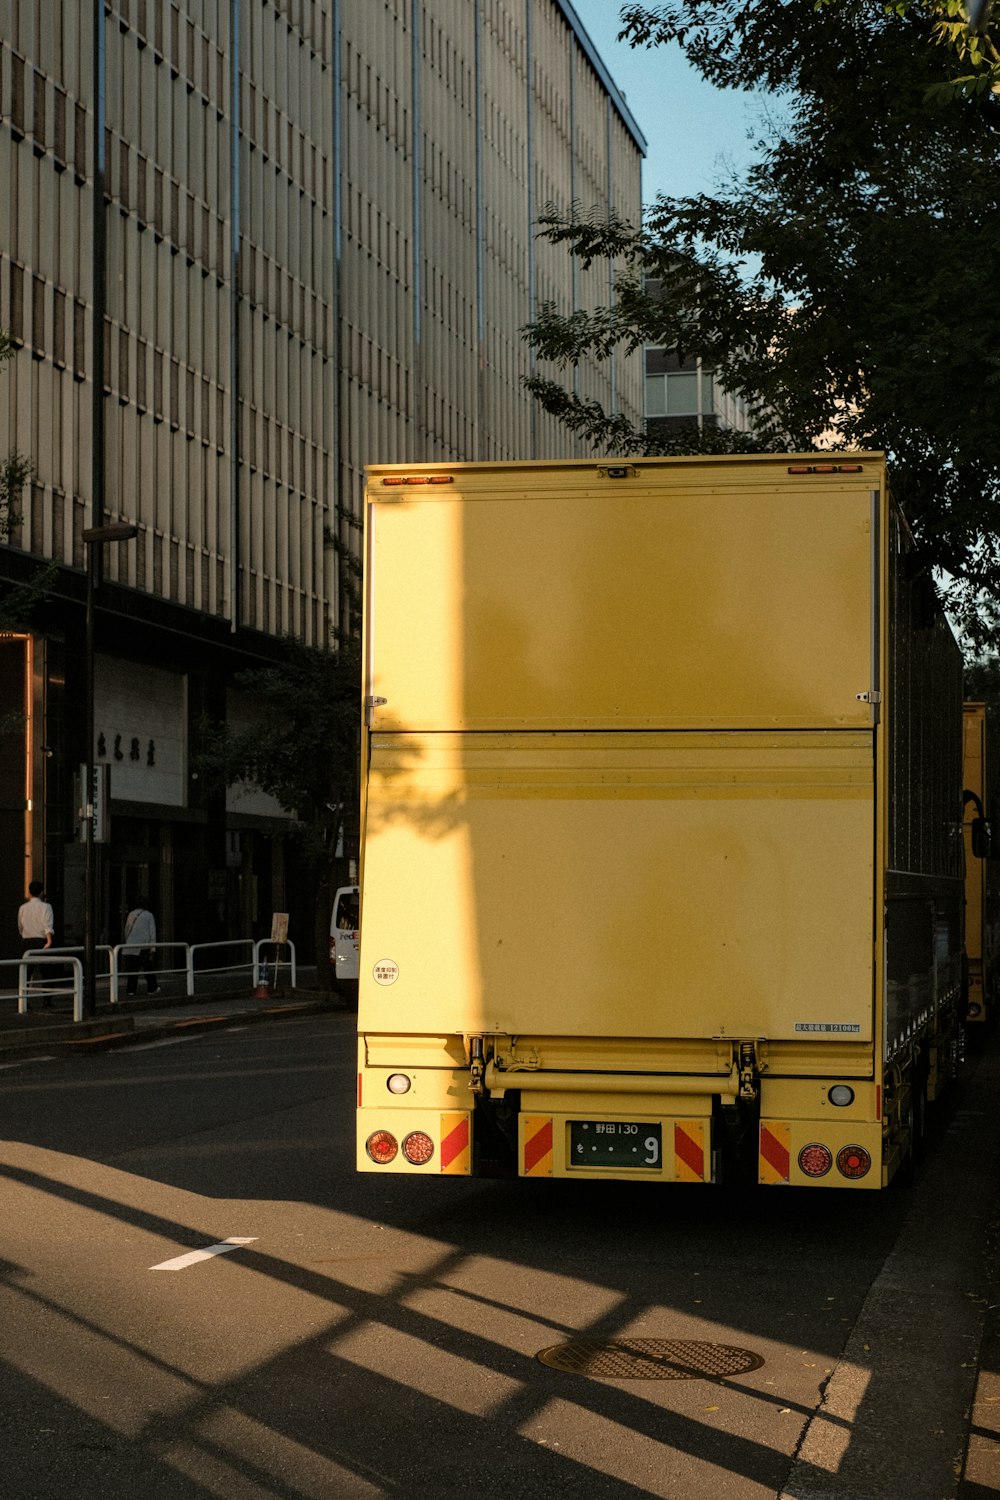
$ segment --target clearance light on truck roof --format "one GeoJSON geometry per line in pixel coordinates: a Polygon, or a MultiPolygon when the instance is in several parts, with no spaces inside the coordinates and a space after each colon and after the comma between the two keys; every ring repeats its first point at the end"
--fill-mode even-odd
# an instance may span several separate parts
{"type": "Polygon", "coordinates": [[[824,1176],[830,1171],[833,1164],[833,1157],[831,1152],[826,1146],[814,1142],[803,1147],[799,1153],[798,1164],[801,1171],[807,1176],[817,1178],[824,1176]]]}
{"type": "Polygon", "coordinates": [[[871,1166],[871,1157],[867,1150],[857,1145],[849,1145],[839,1151],[837,1157],[837,1166],[842,1175],[853,1180],[859,1179],[867,1174],[871,1166]]]}
{"type": "Polygon", "coordinates": [[[454,482],[454,476],[449,474],[437,474],[433,475],[414,475],[383,477],[382,484],[387,487],[395,487],[409,485],[438,484],[449,484],[454,482]]]}
{"type": "Polygon", "coordinates": [[[366,1141],[366,1151],[373,1162],[382,1165],[387,1164],[395,1158],[398,1152],[398,1144],[395,1138],[389,1131],[379,1130],[372,1133],[366,1141]]]}
{"type": "Polygon", "coordinates": [[[787,473],[797,475],[855,474],[863,472],[863,464],[819,464],[811,465],[799,464],[787,466],[787,473]]]}

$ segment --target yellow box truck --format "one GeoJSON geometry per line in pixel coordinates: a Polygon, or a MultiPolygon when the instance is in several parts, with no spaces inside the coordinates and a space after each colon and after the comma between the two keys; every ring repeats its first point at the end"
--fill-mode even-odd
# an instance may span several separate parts
{"type": "Polygon", "coordinates": [[[710,1183],[719,1180],[868,1189],[885,1185],[919,1145],[925,1108],[954,1075],[962,997],[963,853],[961,657],[887,488],[883,456],[868,454],[375,466],[367,474],[363,774],[357,1162],[360,1170],[710,1183]]]}
{"type": "Polygon", "coordinates": [[[1000,978],[1000,909],[1000,832],[994,820],[995,794],[993,784],[1000,761],[998,736],[985,702],[966,702],[964,706],[964,747],[963,798],[965,806],[965,943],[967,992],[965,1014],[967,1033],[974,1042],[983,1040],[996,1016],[1000,978]]]}

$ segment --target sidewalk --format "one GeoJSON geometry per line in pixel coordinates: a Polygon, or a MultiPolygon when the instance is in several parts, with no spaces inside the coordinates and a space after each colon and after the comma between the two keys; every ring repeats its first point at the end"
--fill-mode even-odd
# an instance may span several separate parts
{"type": "Polygon", "coordinates": [[[144,1041],[186,1030],[224,1028],[235,1019],[248,1023],[324,1011],[347,1011],[341,997],[301,985],[297,988],[282,987],[274,994],[261,999],[249,988],[195,996],[132,998],[115,1004],[99,1001],[96,1018],[74,1024],[70,999],[56,998],[48,1009],[35,1002],[26,1015],[18,1015],[16,997],[0,993],[0,1063],[45,1054],[93,1051],[130,1044],[140,1032],[144,1041]]]}

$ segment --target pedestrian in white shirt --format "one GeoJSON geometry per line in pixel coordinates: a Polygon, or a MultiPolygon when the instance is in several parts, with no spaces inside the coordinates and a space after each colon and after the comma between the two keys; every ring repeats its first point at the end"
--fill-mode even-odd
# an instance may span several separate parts
{"type": "Polygon", "coordinates": [[[156,994],[159,988],[153,970],[156,939],[156,927],[154,915],[142,904],[129,912],[124,925],[123,942],[133,950],[125,954],[124,964],[127,975],[126,995],[136,996],[140,971],[144,974],[147,994],[156,994]]]}
{"type": "MultiPolygon", "coordinates": [[[[33,879],[28,885],[29,899],[20,906],[18,913],[18,929],[22,945],[22,954],[32,950],[51,947],[54,940],[54,919],[52,906],[43,899],[44,893],[43,882],[33,879]]],[[[33,965],[28,972],[29,982],[33,983],[41,978],[41,966],[33,965]]],[[[51,996],[46,996],[44,1002],[46,1006],[51,1006],[51,996]]]]}

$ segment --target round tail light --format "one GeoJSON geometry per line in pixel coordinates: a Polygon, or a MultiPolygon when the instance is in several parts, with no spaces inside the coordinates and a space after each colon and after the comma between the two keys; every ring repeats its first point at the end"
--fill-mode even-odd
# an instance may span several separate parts
{"type": "Polygon", "coordinates": [[[372,1133],[366,1141],[366,1151],[370,1158],[377,1164],[387,1164],[393,1160],[397,1154],[399,1148],[395,1137],[389,1132],[385,1130],[379,1130],[372,1133]]]}
{"type": "Polygon", "coordinates": [[[810,1143],[803,1147],[799,1153],[798,1164],[801,1171],[808,1177],[817,1178],[824,1176],[830,1171],[833,1164],[833,1157],[831,1151],[825,1146],[819,1143],[810,1143]]]}
{"type": "Polygon", "coordinates": [[[432,1140],[426,1133],[419,1131],[413,1131],[405,1138],[402,1144],[402,1152],[406,1160],[411,1164],[417,1166],[425,1164],[431,1159],[434,1153],[434,1144],[432,1140]]]}
{"type": "Polygon", "coordinates": [[[852,1180],[864,1177],[871,1168],[871,1157],[868,1151],[857,1145],[847,1145],[839,1151],[837,1157],[837,1166],[842,1175],[852,1180]]]}

